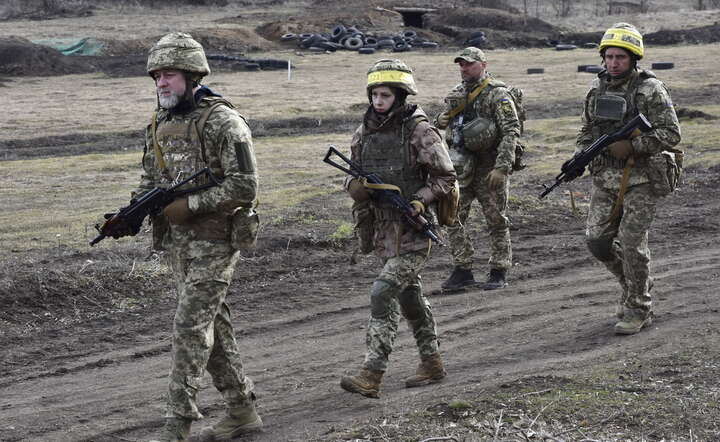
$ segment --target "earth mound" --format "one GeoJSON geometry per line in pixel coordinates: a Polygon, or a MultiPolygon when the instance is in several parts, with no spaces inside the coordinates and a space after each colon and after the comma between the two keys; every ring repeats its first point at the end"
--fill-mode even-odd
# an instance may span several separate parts
{"type": "Polygon", "coordinates": [[[26,39],[19,37],[11,37],[7,38],[0,38],[0,75],[17,76],[47,76],[91,72],[95,67],[78,58],[65,56],[60,52],[51,48],[35,44],[26,39]]]}

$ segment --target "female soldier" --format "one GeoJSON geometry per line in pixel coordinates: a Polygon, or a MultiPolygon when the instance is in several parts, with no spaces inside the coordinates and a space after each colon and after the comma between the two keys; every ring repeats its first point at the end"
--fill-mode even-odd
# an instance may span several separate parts
{"type": "MultiPolygon", "coordinates": [[[[374,398],[379,397],[379,388],[396,336],[400,313],[407,319],[415,338],[421,359],[416,375],[406,379],[406,387],[413,387],[438,382],[446,376],[438,350],[436,326],[429,304],[423,295],[419,273],[429,256],[430,240],[404,223],[398,210],[386,203],[371,198],[372,189],[360,179],[350,178],[346,182],[346,189],[355,202],[353,208],[363,252],[373,251],[382,259],[384,267],[370,289],[371,312],[366,337],[367,351],[361,371],[357,376],[346,376],[341,379],[341,387],[347,391],[374,398]]],[[[406,102],[407,94],[418,94],[410,68],[400,60],[379,60],[368,71],[367,93],[370,105],[364,116],[363,124],[355,131],[351,146],[351,156],[365,171],[377,174],[384,183],[394,186],[414,207],[416,212],[432,219],[431,204],[450,195],[455,184],[456,176],[446,148],[437,129],[430,124],[426,115],[418,106],[406,102]]]]}

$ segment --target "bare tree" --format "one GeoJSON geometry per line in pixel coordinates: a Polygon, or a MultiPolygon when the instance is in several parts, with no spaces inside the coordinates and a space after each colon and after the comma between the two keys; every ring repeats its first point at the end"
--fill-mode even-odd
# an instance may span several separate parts
{"type": "Polygon", "coordinates": [[[572,7],[572,0],[552,0],[551,4],[556,13],[556,16],[561,17],[569,17],[572,7]]]}

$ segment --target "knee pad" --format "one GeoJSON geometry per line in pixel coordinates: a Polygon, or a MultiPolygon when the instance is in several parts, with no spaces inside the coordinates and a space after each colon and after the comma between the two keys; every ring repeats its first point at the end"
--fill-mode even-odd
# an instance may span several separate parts
{"type": "Polygon", "coordinates": [[[373,318],[380,319],[386,318],[392,311],[391,305],[395,294],[396,287],[383,280],[375,280],[371,289],[371,314],[373,318]]]}
{"type": "Polygon", "coordinates": [[[422,317],[425,309],[425,304],[421,296],[421,291],[420,286],[415,285],[409,286],[400,294],[398,298],[403,315],[407,320],[412,321],[416,320],[422,317]]]}

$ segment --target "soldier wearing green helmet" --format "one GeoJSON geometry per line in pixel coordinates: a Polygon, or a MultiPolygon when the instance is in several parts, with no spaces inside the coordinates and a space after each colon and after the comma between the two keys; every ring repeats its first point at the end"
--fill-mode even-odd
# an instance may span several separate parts
{"type": "MultiPolygon", "coordinates": [[[[372,186],[360,179],[349,178],[345,185],[354,202],[353,209],[361,250],[366,253],[373,251],[382,261],[384,267],[370,289],[371,312],[366,334],[367,351],[359,375],[341,377],[341,387],[347,391],[373,398],[379,397],[380,386],[396,336],[400,314],[404,316],[413,332],[419,352],[420,362],[416,374],[405,380],[406,387],[414,387],[440,382],[446,375],[439,352],[436,325],[430,306],[422,291],[420,273],[430,253],[430,239],[405,225],[397,208],[371,199],[372,186]]],[[[417,212],[433,220],[436,202],[452,194],[455,183],[455,173],[442,138],[420,107],[406,101],[407,96],[418,93],[411,68],[400,60],[379,60],[367,72],[367,93],[370,104],[364,116],[362,125],[356,130],[351,143],[351,158],[368,172],[377,174],[386,185],[392,186],[411,202],[417,212]]]]}
{"type": "MultiPolygon", "coordinates": [[[[192,422],[202,418],[197,401],[197,392],[206,369],[227,405],[227,415],[214,426],[203,429],[203,437],[226,441],[240,434],[261,429],[262,421],[255,411],[253,383],[244,373],[228,306],[225,299],[241,249],[253,246],[259,220],[254,212],[258,182],[251,133],[244,119],[230,102],[202,84],[202,80],[210,71],[203,47],[188,34],[173,32],[162,37],[151,49],[148,57],[147,71],[156,84],[157,107],[146,130],[140,185],[132,194],[134,199],[157,187],[168,187],[207,167],[221,184],[175,200],[152,220],[154,249],[165,251],[177,290],[177,308],[173,323],[172,364],[169,376],[165,423],[158,441],[177,442],[188,440],[192,422]]],[[[127,235],[136,234],[140,226],[128,226],[127,235]]]]}
{"type": "Polygon", "coordinates": [[[652,72],[638,68],[638,61],[644,57],[643,37],[634,25],[618,22],[605,32],[599,45],[600,53],[605,68],[594,80],[585,98],[582,116],[582,126],[577,137],[576,152],[580,152],[601,136],[616,131],[641,112],[653,126],[651,131],[612,144],[589,165],[592,178],[592,189],[590,206],[586,224],[586,241],[590,252],[618,279],[621,289],[615,313],[619,320],[614,327],[616,334],[633,334],[650,325],[653,319],[650,291],[654,285],[649,273],[650,252],[648,248],[648,232],[655,215],[658,200],[674,190],[681,165],[682,153],[674,148],[681,139],[680,127],[668,89],[652,72]]]}

